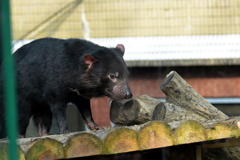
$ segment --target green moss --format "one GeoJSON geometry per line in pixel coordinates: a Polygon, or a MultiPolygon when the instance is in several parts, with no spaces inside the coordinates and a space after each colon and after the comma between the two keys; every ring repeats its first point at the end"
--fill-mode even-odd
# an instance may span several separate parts
{"type": "Polygon", "coordinates": [[[56,140],[48,138],[43,138],[45,139],[40,139],[35,143],[34,144],[29,150],[26,156],[26,159],[28,160],[37,159],[42,160],[53,159],[57,159],[64,158],[64,152],[62,143],[56,140]]]}
{"type": "Polygon", "coordinates": [[[239,130],[237,126],[236,128],[236,126],[232,124],[223,123],[219,123],[217,124],[212,128],[208,130],[207,135],[207,139],[210,140],[214,139],[229,138],[236,137],[236,139],[239,135],[239,130]]]}
{"type": "Polygon", "coordinates": [[[197,121],[189,120],[184,122],[176,129],[176,130],[174,134],[175,143],[178,144],[190,143],[202,141],[205,141],[207,137],[205,128],[199,123],[197,121]]]}
{"type": "MultiPolygon", "coordinates": [[[[8,152],[7,147],[8,147],[6,143],[0,143],[0,160],[8,160],[8,152]]],[[[25,156],[24,153],[20,147],[18,147],[19,159],[20,160],[25,160],[25,156]]]]}
{"type": "Polygon", "coordinates": [[[167,123],[159,121],[152,121],[148,123],[139,131],[138,136],[139,141],[140,149],[144,149],[157,148],[161,147],[170,146],[174,144],[173,141],[171,134],[171,127],[167,123]]]}
{"type": "Polygon", "coordinates": [[[66,152],[66,158],[79,157],[85,156],[96,155],[102,154],[103,143],[101,139],[98,137],[90,133],[81,133],[77,135],[75,135],[68,140],[64,148],[65,148],[66,152]]]}
{"type": "Polygon", "coordinates": [[[139,150],[138,139],[137,134],[134,130],[126,128],[116,128],[109,132],[104,141],[104,151],[106,154],[110,154],[126,152],[132,151],[139,150]]]}

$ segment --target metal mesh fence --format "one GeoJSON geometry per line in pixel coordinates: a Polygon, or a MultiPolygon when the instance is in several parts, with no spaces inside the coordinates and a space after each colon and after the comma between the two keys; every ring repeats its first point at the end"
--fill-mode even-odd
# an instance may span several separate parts
{"type": "Polygon", "coordinates": [[[31,1],[23,0],[12,0],[12,11],[13,33],[14,40],[33,39],[51,36],[51,37],[68,38],[72,37],[87,38],[125,37],[159,36],[194,35],[232,34],[239,34],[240,14],[240,1],[236,0],[226,1],[228,0],[203,0],[199,1],[193,0],[122,0],[74,0],[69,2],[68,0],[55,0],[49,1],[45,0],[39,1],[35,0],[31,1]]]}

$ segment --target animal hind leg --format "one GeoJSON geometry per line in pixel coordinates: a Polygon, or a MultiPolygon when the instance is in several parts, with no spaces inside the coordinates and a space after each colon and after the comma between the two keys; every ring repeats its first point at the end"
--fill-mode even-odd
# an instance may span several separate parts
{"type": "Polygon", "coordinates": [[[20,138],[24,138],[26,133],[26,130],[28,126],[30,119],[31,115],[30,111],[25,110],[24,112],[22,111],[20,111],[19,116],[19,136],[20,138]]]}
{"type": "Polygon", "coordinates": [[[19,122],[18,120],[19,128],[19,136],[20,138],[24,138],[26,133],[26,130],[29,124],[31,116],[32,116],[32,112],[31,108],[32,104],[25,99],[20,99],[18,102],[18,116],[19,122]]]}
{"type": "Polygon", "coordinates": [[[44,136],[49,135],[49,133],[52,123],[52,113],[50,109],[50,106],[46,106],[45,108],[40,111],[36,111],[38,112],[34,113],[33,118],[34,123],[37,128],[38,128],[38,132],[39,136],[44,136]]]}

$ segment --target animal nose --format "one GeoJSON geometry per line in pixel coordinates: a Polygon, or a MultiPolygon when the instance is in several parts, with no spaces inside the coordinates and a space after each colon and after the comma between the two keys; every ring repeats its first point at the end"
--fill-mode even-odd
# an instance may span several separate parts
{"type": "Polygon", "coordinates": [[[127,91],[124,98],[126,99],[130,99],[132,96],[132,95],[131,91],[127,91]]]}

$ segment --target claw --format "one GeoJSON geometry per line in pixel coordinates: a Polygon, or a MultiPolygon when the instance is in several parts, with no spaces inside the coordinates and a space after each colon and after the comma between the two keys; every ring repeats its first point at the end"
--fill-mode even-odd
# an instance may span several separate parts
{"type": "Polygon", "coordinates": [[[62,134],[67,134],[72,133],[68,130],[64,130],[62,134]]]}
{"type": "Polygon", "coordinates": [[[90,130],[100,130],[105,129],[103,127],[99,126],[93,122],[88,122],[87,125],[90,130]]]}

